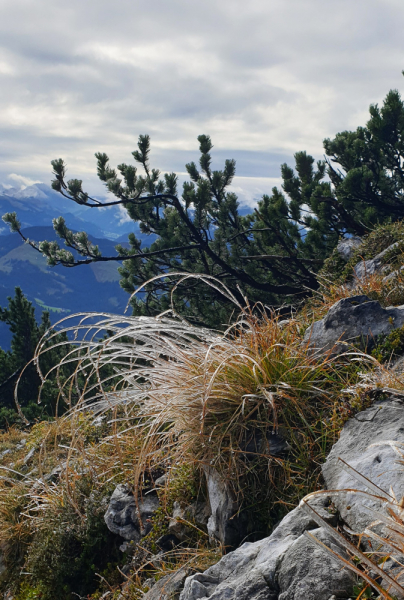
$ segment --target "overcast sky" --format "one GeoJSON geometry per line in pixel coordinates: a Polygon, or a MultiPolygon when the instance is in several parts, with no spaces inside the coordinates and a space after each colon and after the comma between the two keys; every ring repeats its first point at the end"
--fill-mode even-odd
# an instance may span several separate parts
{"type": "Polygon", "coordinates": [[[114,165],[123,161],[129,162],[139,133],[148,133],[152,137],[154,166],[163,170],[183,172],[185,163],[198,157],[196,136],[202,133],[210,134],[215,146],[215,167],[220,167],[224,158],[236,158],[239,177],[234,183],[242,198],[250,199],[270,189],[279,176],[279,165],[285,161],[292,162],[293,152],[304,149],[321,159],[323,139],[366,122],[369,103],[381,102],[390,88],[404,89],[404,0],[0,0],[0,182],[11,185],[36,181],[51,182],[50,159],[63,156],[69,167],[69,176],[83,178],[92,194],[101,190],[96,181],[94,151],[107,151],[114,165]]]}

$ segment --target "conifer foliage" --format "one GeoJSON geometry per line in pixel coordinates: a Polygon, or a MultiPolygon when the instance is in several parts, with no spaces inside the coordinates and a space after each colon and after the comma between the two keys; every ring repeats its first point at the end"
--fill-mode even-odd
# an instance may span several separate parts
{"type": "MultiPolygon", "coordinates": [[[[18,402],[25,417],[29,420],[55,416],[58,391],[55,376],[51,377],[43,389],[41,404],[38,404],[38,394],[41,382],[35,365],[32,361],[38,343],[51,326],[48,312],[43,311],[40,325],[36,322],[34,306],[24,295],[20,287],[16,287],[14,297],[8,297],[8,307],[4,308],[0,307],[0,320],[7,324],[12,334],[11,351],[6,351],[0,348],[0,428],[13,424],[18,418],[14,396],[15,387],[18,381],[18,402]]],[[[47,371],[61,360],[68,350],[68,346],[54,347],[44,354],[41,360],[41,367],[47,371]]],[[[56,344],[60,342],[67,342],[66,334],[56,334],[56,344]]],[[[60,410],[65,407],[61,403],[60,410]]]]}
{"type": "MultiPolygon", "coordinates": [[[[75,233],[68,229],[62,217],[54,220],[54,227],[65,246],[46,241],[37,245],[27,241],[46,256],[50,265],[60,264],[69,267],[100,261],[120,261],[121,286],[130,293],[147,281],[141,299],[132,300],[134,314],[155,315],[170,307],[172,301],[177,311],[194,322],[217,326],[227,322],[233,307],[214,286],[208,287],[196,278],[186,277],[190,273],[214,277],[227,286],[241,303],[246,295],[251,302],[259,301],[272,306],[297,302],[317,287],[316,273],[335,247],[340,237],[352,234],[363,235],[379,222],[401,219],[404,215],[404,105],[399,93],[393,90],[388,93],[382,106],[371,105],[369,122],[355,131],[346,131],[324,141],[325,159],[317,162],[305,152],[296,152],[294,169],[286,164],[281,165],[282,189],[274,188],[257,203],[257,207],[245,215],[231,186],[236,170],[235,160],[226,160],[222,170],[213,169],[212,142],[208,135],[198,136],[200,154],[199,165],[191,162],[185,166],[190,180],[184,182],[181,195],[178,190],[178,176],[174,173],[162,174],[150,164],[150,140],[148,135],[140,135],[137,148],[132,154],[136,164],[121,164],[115,169],[110,166],[108,155],[96,153],[98,176],[105,184],[110,196],[104,203],[88,195],[79,179],[66,180],[66,166],[62,158],[52,161],[55,176],[53,188],[74,202],[96,209],[121,205],[144,234],[150,234],[152,242],[144,247],[134,233],[129,235],[129,248],[117,245],[117,256],[102,256],[99,248],[90,242],[85,232],[75,233]]],[[[2,218],[26,240],[15,212],[2,218]]]]}

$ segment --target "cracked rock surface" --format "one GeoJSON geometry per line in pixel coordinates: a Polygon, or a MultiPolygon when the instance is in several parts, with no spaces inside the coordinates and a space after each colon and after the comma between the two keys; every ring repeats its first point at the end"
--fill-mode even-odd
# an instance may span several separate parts
{"type": "Polygon", "coordinates": [[[341,352],[347,349],[347,345],[338,342],[352,342],[359,337],[366,344],[381,334],[388,334],[404,324],[404,306],[383,308],[378,301],[372,301],[365,294],[342,299],[333,305],[324,318],[314,323],[306,331],[303,342],[311,348],[322,352],[332,349],[336,352],[341,352]]]}
{"type": "MultiPolygon", "coordinates": [[[[302,508],[298,507],[288,514],[269,537],[254,543],[247,543],[225,556],[216,564],[203,573],[192,575],[186,581],[179,600],[348,600],[352,594],[355,577],[352,572],[343,568],[340,562],[315,544],[305,532],[309,532],[322,541],[329,547],[343,555],[343,550],[329,537],[324,528],[319,527],[302,508]]],[[[395,450],[384,441],[404,442],[404,405],[398,400],[390,399],[382,402],[377,402],[370,408],[359,413],[345,424],[339,440],[334,446],[323,467],[323,472],[328,489],[343,489],[350,487],[365,489],[344,470],[339,456],[361,473],[374,481],[383,489],[388,491],[391,485],[398,498],[404,495],[404,480],[397,477],[398,465],[395,450]]],[[[365,510],[363,498],[332,494],[332,500],[339,512],[327,509],[331,494],[329,499],[322,495],[309,502],[328,524],[335,526],[338,516],[353,530],[360,531],[369,523],[369,516],[365,510]]]]}
{"type": "MultiPolygon", "coordinates": [[[[236,550],[228,554],[206,571],[187,578],[179,600],[299,600],[303,597],[307,600],[327,600],[333,592],[340,598],[348,598],[354,582],[354,576],[348,572],[340,573],[340,565],[327,556],[323,561],[324,555],[303,532],[311,530],[322,539],[326,535],[299,506],[288,514],[269,537],[254,543],[246,543],[236,550]],[[327,574],[327,585],[324,587],[324,577],[331,567],[339,573],[333,581],[327,574]],[[297,561],[297,554],[302,558],[297,561]]],[[[329,513],[326,508],[327,498],[324,497],[315,501],[316,510],[329,522],[333,522],[335,515],[329,513]]]]}
{"type": "Polygon", "coordinates": [[[105,514],[104,519],[109,530],[113,533],[117,534],[127,541],[133,541],[137,542],[151,530],[151,518],[159,506],[159,501],[156,493],[145,495],[137,502],[128,486],[121,484],[116,488],[111,497],[107,511],[105,514]]]}
{"type": "MultiPolygon", "coordinates": [[[[340,489],[353,488],[363,490],[367,489],[343,468],[340,458],[347,462],[350,466],[375,483],[383,490],[388,492],[391,485],[398,498],[404,497],[404,477],[398,477],[401,466],[397,462],[398,457],[391,445],[384,442],[393,441],[404,443],[404,404],[396,400],[387,400],[383,402],[377,402],[371,407],[359,413],[345,424],[338,441],[333,447],[322,469],[327,489],[340,489]]],[[[335,496],[334,503],[343,519],[352,530],[359,532],[369,523],[369,513],[364,510],[365,506],[376,507],[370,502],[352,493],[342,496],[335,496]]]]}

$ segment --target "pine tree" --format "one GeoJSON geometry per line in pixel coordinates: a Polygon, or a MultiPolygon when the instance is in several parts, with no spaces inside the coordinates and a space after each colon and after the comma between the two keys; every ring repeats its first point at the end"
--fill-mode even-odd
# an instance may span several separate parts
{"type": "Polygon", "coordinates": [[[46,241],[36,245],[25,238],[15,212],[2,218],[29,243],[46,256],[50,265],[60,264],[70,267],[101,261],[121,261],[121,286],[130,293],[148,280],[141,297],[133,301],[134,314],[156,314],[170,307],[172,299],[176,310],[194,322],[217,326],[227,322],[234,307],[215,287],[210,287],[187,274],[211,276],[225,284],[242,305],[246,295],[252,303],[259,301],[272,307],[299,301],[317,287],[316,273],[342,236],[353,234],[363,235],[377,223],[404,217],[404,107],[398,91],[390,91],[381,108],[376,105],[370,107],[370,118],[367,124],[353,132],[344,132],[324,141],[326,159],[317,161],[305,152],[296,152],[294,169],[286,164],[281,166],[282,189],[273,188],[271,195],[264,195],[250,214],[241,215],[237,196],[229,189],[236,171],[235,160],[226,160],[222,170],[212,169],[212,143],[208,135],[199,136],[200,161],[198,166],[192,162],[185,166],[189,176],[180,196],[177,188],[178,178],[174,173],[163,175],[149,165],[150,139],[145,135],[139,137],[138,148],[132,153],[136,165],[121,164],[112,169],[107,154],[97,153],[98,175],[114,199],[103,203],[83,191],[82,180],[72,179],[66,182],[66,167],[62,159],[52,161],[55,177],[52,187],[74,202],[94,208],[122,205],[143,233],[154,235],[149,247],[143,247],[134,233],[129,235],[129,249],[118,245],[116,256],[104,257],[85,232],[75,233],[67,228],[63,218],[54,219],[54,228],[66,246],[46,241]]]}
{"type": "MultiPolygon", "coordinates": [[[[14,397],[14,390],[18,379],[18,401],[25,416],[29,420],[54,416],[56,408],[58,391],[55,379],[51,377],[43,391],[41,404],[38,404],[38,395],[41,382],[35,366],[31,361],[39,341],[51,325],[48,312],[43,312],[40,325],[36,322],[34,306],[24,295],[20,287],[16,287],[14,298],[8,297],[8,308],[0,308],[0,320],[8,325],[12,334],[11,350],[7,352],[0,348],[0,429],[19,420],[14,397]]],[[[54,348],[45,354],[41,360],[41,367],[45,373],[53,366],[57,364],[70,348],[66,345],[54,348]]],[[[60,334],[53,339],[53,344],[67,340],[66,336],[60,334]]],[[[59,406],[63,410],[63,405],[59,406]]]]}

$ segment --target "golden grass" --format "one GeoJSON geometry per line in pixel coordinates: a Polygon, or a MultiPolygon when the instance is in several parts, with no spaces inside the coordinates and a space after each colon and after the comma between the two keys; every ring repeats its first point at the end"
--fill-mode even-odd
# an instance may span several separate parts
{"type": "MultiPolygon", "coordinates": [[[[319,359],[312,356],[302,342],[304,330],[314,316],[319,319],[331,304],[352,291],[337,286],[323,291],[300,316],[285,321],[257,307],[243,310],[237,323],[224,333],[198,328],[178,318],[165,315],[155,318],[84,314],[62,321],[69,340],[70,351],[61,362],[74,365],[73,375],[60,381],[59,398],[69,409],[67,415],[52,422],[35,425],[28,436],[26,448],[16,462],[17,474],[9,472],[0,482],[0,544],[21,556],[22,546],[46,529],[50,520],[70,513],[79,524],[86,524],[88,498],[98,490],[109,496],[118,482],[131,485],[136,496],[153,483],[153,478],[165,471],[170,476],[161,501],[167,512],[162,518],[168,520],[170,504],[164,505],[167,496],[175,487],[178,466],[191,465],[199,474],[197,484],[202,489],[205,470],[214,467],[230,485],[242,508],[260,511],[260,517],[270,526],[273,508],[280,505],[277,518],[294,505],[309,491],[319,489],[321,464],[338,435],[343,423],[353,410],[360,410],[367,392],[379,384],[397,388],[401,383],[400,376],[362,353],[333,356],[331,352],[319,359]],[[273,433],[280,433],[290,446],[286,455],[276,456],[270,448],[273,433]],[[27,503],[16,521],[12,490],[17,486],[27,503]],[[24,452],[36,448],[32,464],[24,466],[24,452]],[[63,467],[53,480],[45,477],[57,466],[63,467]]],[[[158,577],[187,563],[198,569],[218,558],[218,548],[199,538],[194,546],[181,548],[162,559],[162,568],[140,563],[128,584],[134,599],[142,591],[145,578],[151,573],[158,577]]],[[[41,355],[48,351],[54,334],[50,332],[39,345],[35,359],[39,367],[41,355]]],[[[380,282],[374,278],[364,283],[369,293],[380,291],[380,282]]],[[[0,444],[9,444],[18,434],[9,432],[0,444]]],[[[4,466],[16,460],[5,456],[4,466]]],[[[40,373],[44,383],[50,373],[40,373]]]]}

